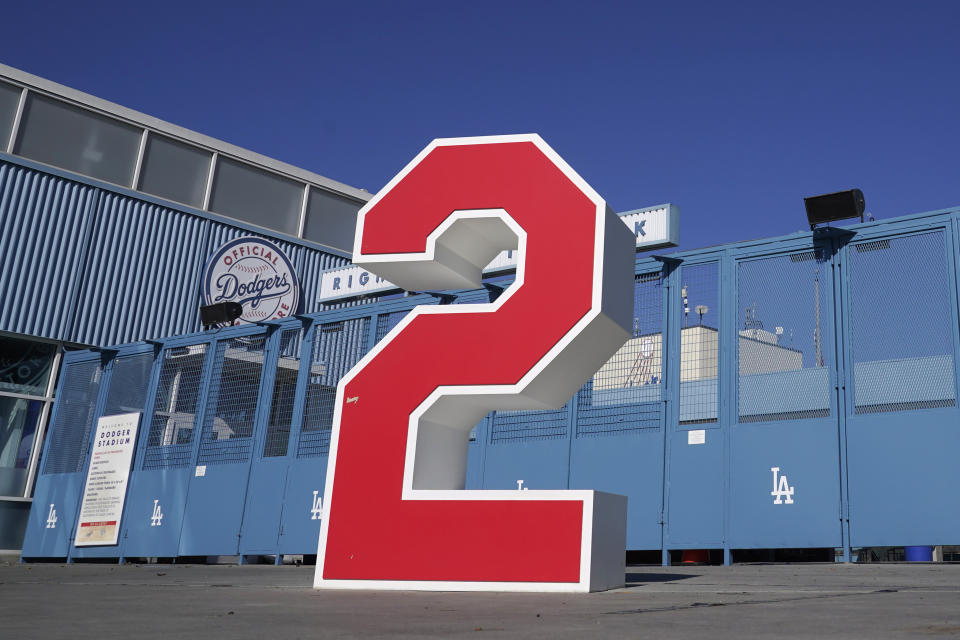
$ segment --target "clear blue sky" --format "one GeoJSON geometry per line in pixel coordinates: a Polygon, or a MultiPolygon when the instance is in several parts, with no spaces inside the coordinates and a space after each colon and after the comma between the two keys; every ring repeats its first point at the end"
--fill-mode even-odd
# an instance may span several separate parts
{"type": "Polygon", "coordinates": [[[0,54],[2,62],[163,119],[375,192],[434,137],[539,132],[618,211],[669,202],[680,205],[682,248],[789,233],[806,225],[801,197],[853,187],[863,188],[869,210],[879,219],[960,204],[960,2],[524,2],[424,2],[399,2],[18,2],[5,5],[0,54]]]}

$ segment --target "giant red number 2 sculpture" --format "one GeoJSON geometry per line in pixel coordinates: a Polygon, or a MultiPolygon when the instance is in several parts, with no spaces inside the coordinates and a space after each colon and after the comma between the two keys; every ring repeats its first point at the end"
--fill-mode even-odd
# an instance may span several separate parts
{"type": "Polygon", "coordinates": [[[482,268],[503,249],[518,248],[520,257],[515,283],[492,304],[416,307],[342,379],[338,386],[315,582],[317,588],[567,591],[602,590],[624,584],[626,497],[583,490],[464,491],[469,430],[491,409],[557,409],[626,341],[632,321],[634,237],[604,202],[538,135],[435,140],[359,212],[353,262],[410,291],[478,288],[482,268]]]}

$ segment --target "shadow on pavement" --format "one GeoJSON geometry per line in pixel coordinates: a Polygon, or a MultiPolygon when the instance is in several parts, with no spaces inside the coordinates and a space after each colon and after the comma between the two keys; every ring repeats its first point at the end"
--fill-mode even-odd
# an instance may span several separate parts
{"type": "Polygon", "coordinates": [[[659,573],[651,573],[645,572],[641,573],[633,572],[627,572],[625,576],[627,586],[634,586],[649,583],[653,583],[668,582],[698,577],[700,577],[696,574],[659,573]]]}

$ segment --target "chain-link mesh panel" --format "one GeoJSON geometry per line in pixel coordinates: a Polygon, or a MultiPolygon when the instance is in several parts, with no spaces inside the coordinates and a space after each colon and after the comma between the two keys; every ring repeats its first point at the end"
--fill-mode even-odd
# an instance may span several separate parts
{"type": "Polygon", "coordinates": [[[738,407],[740,423],[830,416],[830,373],[833,333],[832,297],[829,260],[821,250],[740,262],[737,269],[739,322],[736,327],[738,346],[738,407]]]}
{"type": "Polygon", "coordinates": [[[379,342],[391,330],[409,313],[409,310],[402,310],[378,315],[376,329],[375,342],[379,342]]]}
{"type": "Polygon", "coordinates": [[[551,410],[496,411],[493,415],[490,440],[492,444],[524,441],[557,439],[567,437],[568,429],[568,406],[564,405],[561,409],[551,410]]]}
{"type": "Polygon", "coordinates": [[[485,304],[491,302],[491,293],[486,289],[479,289],[465,292],[457,296],[453,304],[485,304]]]}
{"type": "Polygon", "coordinates": [[[254,428],[264,359],[265,335],[256,335],[228,339],[218,342],[213,365],[215,373],[208,394],[204,423],[203,437],[200,444],[199,464],[210,465],[244,462],[249,459],[254,428]]]}
{"type": "Polygon", "coordinates": [[[717,262],[681,267],[681,332],[679,424],[716,423],[718,415],[719,326],[718,321],[720,317],[718,267],[717,262]]]}
{"type": "Polygon", "coordinates": [[[358,361],[365,354],[370,322],[369,318],[359,318],[318,326],[315,331],[301,432],[297,453],[298,458],[328,456],[337,383],[358,361]]]}
{"type": "Polygon", "coordinates": [[[150,381],[152,367],[154,359],[154,354],[150,352],[117,357],[114,363],[104,411],[104,415],[112,415],[126,413],[143,412],[150,381]]]}
{"type": "Polygon", "coordinates": [[[854,409],[857,414],[955,406],[953,335],[945,242],[942,231],[851,244],[848,249],[851,348],[854,362],[854,409]]]}
{"type": "Polygon", "coordinates": [[[99,360],[67,363],[62,373],[63,379],[60,394],[57,400],[57,412],[49,430],[49,442],[47,454],[43,469],[43,474],[74,473],[82,469],[88,448],[102,372],[99,360]]]}
{"type": "Polygon", "coordinates": [[[163,351],[161,369],[151,418],[146,452],[143,465],[144,469],[179,468],[189,466],[191,461],[191,446],[198,407],[201,384],[208,345],[199,344],[182,347],[167,348],[163,351]]]}
{"type": "Polygon", "coordinates": [[[620,433],[660,428],[663,406],[661,401],[662,373],[663,296],[661,272],[637,275],[634,292],[634,316],[632,336],[578,393],[577,437],[620,433]]]}
{"type": "Polygon", "coordinates": [[[299,329],[288,329],[283,332],[280,338],[280,355],[277,363],[266,435],[262,457],[277,457],[286,456],[294,413],[294,404],[300,361],[301,342],[299,329]]]}

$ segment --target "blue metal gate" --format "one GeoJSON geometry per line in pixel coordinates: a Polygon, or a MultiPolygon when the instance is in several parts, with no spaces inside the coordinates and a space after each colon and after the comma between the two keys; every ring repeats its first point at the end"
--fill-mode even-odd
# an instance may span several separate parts
{"type": "Polygon", "coordinates": [[[207,374],[214,350],[210,338],[189,337],[164,343],[147,404],[148,409],[141,421],[140,445],[129,487],[123,526],[122,555],[132,557],[174,557],[179,554],[180,537],[191,474],[195,473],[196,445],[199,439],[195,434],[201,428],[208,378],[207,374]]]}
{"type": "Polygon", "coordinates": [[[724,440],[730,427],[722,401],[725,396],[727,379],[720,375],[729,359],[726,322],[727,298],[721,296],[721,263],[717,254],[708,254],[668,264],[669,308],[667,331],[667,370],[668,408],[666,426],[666,468],[664,549],[717,548],[723,546],[725,445],[724,440]]]}
{"type": "MultiPolygon", "coordinates": [[[[92,451],[96,420],[103,416],[132,413],[140,413],[141,417],[137,432],[138,443],[143,433],[143,415],[146,398],[153,375],[156,351],[153,345],[141,344],[125,348],[123,353],[105,352],[105,372],[100,391],[101,400],[98,402],[94,420],[91,426],[87,448],[92,451]]],[[[71,536],[69,558],[121,557],[123,546],[122,536],[117,545],[105,546],[73,546],[73,536],[71,536]]],[[[90,461],[89,455],[84,461],[80,483],[85,483],[90,461]]],[[[83,489],[77,496],[78,503],[82,498],[83,489]]],[[[77,523],[75,519],[73,523],[75,537],[77,523]]],[[[121,528],[126,520],[121,517],[121,528]]]]}
{"type": "Polygon", "coordinates": [[[304,327],[295,326],[274,329],[269,356],[265,364],[267,374],[272,371],[272,376],[264,375],[264,389],[271,389],[270,393],[261,393],[262,410],[260,420],[266,420],[266,428],[256,429],[263,436],[255,442],[256,451],[253,461],[244,510],[239,552],[241,556],[277,554],[289,462],[287,456],[302,402],[304,385],[299,385],[297,381],[305,376],[301,374],[304,327]]]}
{"type": "Polygon", "coordinates": [[[837,381],[834,240],[827,238],[812,245],[807,238],[787,246],[779,245],[776,253],[757,255],[757,251],[733,255],[732,267],[737,301],[730,338],[736,341],[729,378],[735,385],[730,394],[732,413],[730,424],[729,499],[726,546],[732,548],[783,547],[839,547],[843,545],[841,518],[841,457],[837,381]]]}
{"type": "Polygon", "coordinates": [[[599,490],[630,496],[627,507],[627,547],[633,549],[656,549],[662,545],[662,496],[665,405],[663,375],[663,339],[666,320],[666,291],[662,270],[639,273],[635,280],[633,335],[575,396],[576,422],[570,450],[570,488],[599,490]]]}
{"type": "Polygon", "coordinates": [[[307,335],[306,350],[301,369],[302,389],[297,390],[300,400],[296,430],[295,447],[289,452],[283,511],[278,546],[279,554],[315,554],[318,543],[337,383],[369,349],[371,338],[371,319],[354,313],[332,321],[315,323],[307,335]]]}
{"type": "Polygon", "coordinates": [[[202,425],[197,455],[192,474],[187,474],[189,484],[178,555],[191,556],[222,555],[237,555],[247,489],[258,409],[267,403],[259,403],[266,338],[264,330],[258,327],[249,332],[218,340],[213,347],[212,376],[203,402],[202,425]]]}
{"type": "Polygon", "coordinates": [[[908,233],[892,234],[882,228],[858,236],[844,248],[841,259],[846,268],[844,299],[847,327],[844,374],[848,468],[850,534],[853,546],[880,546],[956,544],[960,533],[960,511],[953,503],[950,490],[960,479],[955,455],[960,446],[960,416],[957,409],[956,356],[958,345],[956,265],[957,218],[908,233]]]}
{"type": "Polygon", "coordinates": [[[103,370],[100,354],[95,352],[70,353],[65,356],[57,393],[57,400],[45,443],[22,551],[22,558],[56,557],[65,558],[69,555],[73,540],[73,528],[79,513],[79,503],[84,481],[84,474],[96,415],[103,370]]]}

